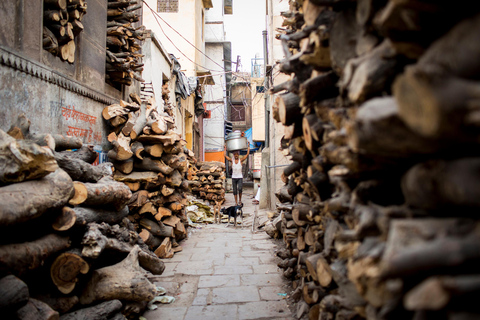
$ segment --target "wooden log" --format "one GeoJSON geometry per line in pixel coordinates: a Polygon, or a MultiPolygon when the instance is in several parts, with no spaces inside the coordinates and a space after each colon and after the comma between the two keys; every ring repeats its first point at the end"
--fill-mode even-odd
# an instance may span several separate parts
{"type": "Polygon", "coordinates": [[[303,139],[304,137],[306,147],[311,151],[313,151],[315,146],[317,146],[322,139],[323,134],[324,130],[323,123],[318,118],[315,114],[310,114],[305,116],[304,116],[302,124],[303,132],[303,139]]]}
{"type": "Polygon", "coordinates": [[[179,134],[169,130],[166,134],[162,135],[153,135],[155,134],[147,135],[141,135],[137,137],[137,141],[155,144],[159,143],[164,145],[165,146],[171,145],[175,143],[176,141],[180,140],[180,138],[179,134]]]}
{"type": "MultiPolygon", "coordinates": [[[[184,179],[184,178],[180,173],[178,170],[174,170],[170,175],[166,177],[166,183],[171,186],[174,187],[180,187],[184,179]]],[[[224,187],[221,184],[219,188],[224,187]]]]}
{"type": "Polygon", "coordinates": [[[387,256],[382,260],[380,277],[383,279],[395,277],[409,277],[436,270],[440,270],[447,268],[452,271],[466,264],[476,261],[480,258],[479,249],[478,235],[473,234],[462,238],[455,238],[451,237],[439,238],[429,242],[402,250],[393,256],[387,256]]]}
{"type": "Polygon", "coordinates": [[[477,108],[469,107],[480,96],[480,85],[478,81],[466,80],[452,76],[445,76],[438,72],[424,71],[415,67],[409,67],[394,83],[394,94],[398,102],[400,116],[411,129],[423,136],[431,138],[460,141],[468,139],[472,128],[478,127],[478,113],[477,108]]]}
{"type": "Polygon", "coordinates": [[[112,167],[111,163],[107,162],[94,166],[82,160],[69,157],[66,157],[62,154],[54,152],[54,156],[58,166],[68,173],[72,180],[83,182],[98,182],[102,178],[106,176],[110,176],[113,174],[112,167]]]}
{"type": "MultiPolygon", "coordinates": [[[[464,305],[468,304],[468,296],[480,290],[480,280],[478,275],[461,275],[457,276],[436,276],[428,278],[407,293],[404,298],[404,304],[407,310],[443,310],[454,299],[467,299],[463,304],[464,305]],[[433,294],[435,298],[432,300],[433,294]]],[[[461,303],[458,301],[457,305],[461,303]]]]}
{"type": "Polygon", "coordinates": [[[369,98],[382,95],[386,88],[390,87],[394,77],[400,68],[400,63],[397,57],[391,42],[387,39],[370,52],[360,57],[348,61],[345,67],[344,75],[340,87],[348,92],[348,97],[352,102],[357,103],[363,102],[369,98]]]}
{"type": "Polygon", "coordinates": [[[24,140],[16,140],[8,134],[0,130],[0,183],[5,184],[20,182],[27,180],[39,179],[58,169],[58,166],[55,162],[51,151],[41,147],[34,143],[24,140]]]}
{"type": "Polygon", "coordinates": [[[128,206],[125,206],[119,210],[111,210],[103,208],[96,207],[94,208],[77,206],[72,209],[76,216],[76,220],[75,224],[78,226],[85,226],[90,223],[94,222],[98,223],[105,222],[112,225],[120,223],[129,213],[129,209],[128,206]]]}
{"type": "Polygon", "coordinates": [[[0,226],[6,226],[26,221],[40,216],[48,210],[63,207],[73,195],[73,183],[71,179],[65,171],[59,169],[54,172],[38,180],[27,181],[6,186],[0,188],[0,201],[3,205],[0,209],[0,226]]]}
{"type": "Polygon", "coordinates": [[[162,242],[160,246],[155,250],[155,254],[160,258],[166,258],[164,259],[172,258],[174,254],[171,245],[171,241],[169,237],[166,237],[162,242]]]}
{"type": "Polygon", "coordinates": [[[74,189],[74,193],[73,195],[68,202],[69,204],[74,206],[77,205],[81,204],[86,201],[86,200],[88,196],[88,191],[86,187],[82,182],[74,181],[73,184],[74,189]]]}
{"type": "Polygon", "coordinates": [[[115,140],[111,141],[112,144],[116,153],[115,160],[123,161],[129,159],[133,156],[133,153],[130,147],[131,138],[126,136],[122,134],[124,133],[120,133],[116,138],[115,140]]]}
{"type": "Polygon", "coordinates": [[[58,152],[55,153],[58,154],[63,158],[65,158],[76,159],[81,160],[90,164],[94,163],[98,156],[98,153],[94,150],[94,146],[92,145],[82,145],[82,147],[74,151],[67,150],[58,152]]]}
{"type": "Polygon", "coordinates": [[[330,55],[332,62],[332,67],[336,73],[341,75],[348,61],[349,60],[355,57],[356,51],[356,45],[359,33],[362,29],[357,25],[355,17],[356,13],[354,8],[349,8],[336,14],[330,32],[330,55]]]}
{"type": "Polygon", "coordinates": [[[0,246],[0,272],[4,272],[8,271],[14,274],[19,275],[31,270],[35,269],[41,266],[49,256],[70,246],[69,237],[63,237],[53,234],[49,234],[37,240],[18,244],[9,244],[0,246]]]}
{"type": "Polygon", "coordinates": [[[324,100],[338,96],[339,92],[337,85],[339,79],[336,73],[331,71],[324,74],[309,79],[301,84],[299,89],[300,93],[300,105],[305,106],[315,101],[319,101],[324,100]]]}
{"type": "Polygon", "coordinates": [[[142,226],[154,235],[156,236],[165,237],[174,237],[174,231],[172,227],[164,225],[161,221],[154,222],[154,221],[145,218],[140,220],[140,225],[142,226]]]}
{"type": "Polygon", "coordinates": [[[278,96],[276,103],[278,107],[279,113],[279,117],[280,121],[283,125],[288,126],[294,123],[297,118],[301,116],[301,110],[299,105],[300,101],[299,96],[293,93],[287,93],[278,96]]]}
{"type": "Polygon", "coordinates": [[[124,184],[116,181],[111,177],[108,176],[101,179],[96,183],[84,183],[87,190],[87,198],[82,205],[89,206],[112,205],[118,210],[122,209],[128,202],[132,195],[132,193],[128,187],[124,184]]]}
{"type": "Polygon", "coordinates": [[[398,107],[396,100],[391,97],[386,97],[382,98],[375,98],[368,101],[361,106],[358,111],[354,123],[350,125],[349,130],[348,144],[353,151],[368,155],[387,157],[394,157],[396,161],[433,153],[437,152],[441,147],[437,141],[420,136],[407,127],[405,123],[400,119],[398,107]],[[402,140],[397,138],[402,136],[402,140]]]}
{"type": "MultiPolygon", "coordinates": [[[[159,275],[163,273],[165,266],[163,262],[154,254],[148,250],[148,247],[143,244],[144,247],[139,251],[138,256],[139,265],[144,269],[150,272],[155,275],[159,275]]],[[[118,252],[124,253],[127,255],[133,250],[133,246],[129,243],[113,238],[108,238],[105,247],[106,250],[114,250],[118,252]]]]}
{"type": "Polygon", "coordinates": [[[142,230],[139,234],[140,237],[148,247],[152,250],[153,250],[159,246],[161,244],[162,240],[158,237],[154,236],[151,232],[146,229],[142,229],[142,230]]]}
{"type": "Polygon", "coordinates": [[[52,225],[52,229],[58,231],[64,231],[68,230],[75,225],[77,217],[73,209],[69,207],[65,206],[61,210],[57,210],[59,211],[53,219],[52,225]]]}
{"type": "Polygon", "coordinates": [[[138,159],[143,160],[143,156],[142,155],[143,151],[145,151],[145,148],[141,142],[136,141],[131,144],[131,149],[134,154],[138,159]]]}
{"type": "Polygon", "coordinates": [[[163,144],[156,144],[152,145],[146,145],[145,147],[145,151],[153,157],[155,157],[159,158],[162,156],[164,147],[163,144]]]}
{"type": "Polygon", "coordinates": [[[463,158],[456,160],[449,161],[443,160],[433,160],[415,165],[406,173],[402,179],[402,190],[407,204],[414,207],[433,210],[462,207],[467,209],[480,207],[479,197],[477,193],[477,180],[472,173],[477,172],[480,168],[480,158],[463,158]]]}
{"type": "Polygon", "coordinates": [[[74,289],[78,280],[77,276],[81,273],[85,274],[89,272],[90,268],[89,264],[80,256],[80,251],[77,253],[73,251],[71,252],[66,252],[61,254],[55,259],[50,268],[50,275],[53,282],[61,293],[66,294],[71,293],[74,289]]]}
{"type": "Polygon", "coordinates": [[[8,313],[14,311],[21,307],[27,303],[29,299],[29,290],[27,285],[20,279],[13,275],[8,275],[0,279],[0,311],[8,313]]]}
{"type": "Polygon", "coordinates": [[[133,157],[131,158],[123,161],[111,160],[109,158],[109,160],[113,165],[117,171],[115,172],[117,173],[121,173],[127,175],[132,173],[133,171],[134,165],[134,161],[133,157]]]}
{"type": "Polygon", "coordinates": [[[59,320],[59,313],[51,308],[50,306],[43,302],[37,299],[29,298],[28,302],[24,306],[19,309],[15,312],[16,319],[29,320],[37,319],[52,320],[59,320]]]}
{"type": "Polygon", "coordinates": [[[90,307],[84,308],[65,314],[60,317],[61,320],[79,320],[83,319],[98,320],[110,319],[122,309],[122,302],[116,299],[114,300],[106,301],[90,307]]]}
{"type": "MultiPolygon", "coordinates": [[[[171,217],[172,215],[172,211],[169,209],[165,207],[159,207],[153,215],[157,221],[161,221],[165,222],[162,219],[165,217],[171,217]]],[[[172,228],[174,226],[173,224],[172,228]]],[[[171,224],[166,224],[169,225],[171,224]]]]}
{"type": "Polygon", "coordinates": [[[174,169],[175,168],[173,168],[166,164],[161,160],[157,160],[147,157],[146,157],[140,162],[135,162],[134,164],[134,168],[144,171],[150,171],[159,172],[163,174],[168,175],[172,173],[174,169]]]}
{"type": "Polygon", "coordinates": [[[132,196],[128,203],[128,208],[131,209],[137,209],[142,207],[148,200],[148,191],[146,190],[140,190],[132,194],[132,196]]]}
{"type": "Polygon", "coordinates": [[[139,265],[138,259],[140,248],[136,245],[127,257],[120,263],[93,271],[92,276],[86,286],[80,299],[81,304],[89,304],[101,300],[112,300],[116,299],[136,301],[151,301],[155,296],[157,291],[155,286],[145,277],[139,265]]]}

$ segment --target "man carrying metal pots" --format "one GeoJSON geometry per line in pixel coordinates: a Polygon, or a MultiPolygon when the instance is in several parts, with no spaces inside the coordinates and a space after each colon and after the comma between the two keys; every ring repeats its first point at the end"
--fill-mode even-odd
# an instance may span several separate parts
{"type": "Polygon", "coordinates": [[[233,151],[233,159],[227,155],[227,146],[225,146],[224,155],[227,160],[231,162],[232,166],[232,184],[234,197],[235,201],[235,205],[241,205],[242,201],[243,172],[242,167],[243,162],[247,159],[250,152],[250,148],[247,148],[247,155],[240,157],[239,151],[233,151]],[[237,199],[237,193],[238,195],[238,202],[237,199]]]}

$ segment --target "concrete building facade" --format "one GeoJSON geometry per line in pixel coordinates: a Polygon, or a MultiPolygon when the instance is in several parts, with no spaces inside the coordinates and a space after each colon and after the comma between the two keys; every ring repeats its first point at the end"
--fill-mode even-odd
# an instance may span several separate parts
{"type": "Polygon", "coordinates": [[[225,137],[225,127],[227,99],[227,85],[231,79],[231,43],[225,40],[224,15],[232,13],[231,6],[228,8],[223,0],[213,0],[213,8],[206,10],[205,33],[205,38],[206,42],[205,47],[207,59],[206,58],[205,65],[211,73],[215,84],[206,87],[204,99],[205,108],[208,116],[204,120],[205,161],[224,161],[224,157],[223,153],[225,137]]]}
{"type": "Polygon", "coordinates": [[[18,1],[14,0],[3,0],[0,5],[0,84],[0,129],[7,130],[19,115],[23,113],[31,120],[31,133],[47,133],[77,136],[85,143],[109,148],[109,144],[106,140],[106,126],[102,118],[101,112],[106,105],[117,103],[119,99],[127,99],[129,92],[138,91],[139,85],[135,80],[132,86],[119,89],[110,86],[105,81],[107,0],[91,0],[88,4],[88,9],[82,20],[85,29],[75,37],[76,50],[73,63],[64,61],[43,49],[43,0],[18,1]]]}

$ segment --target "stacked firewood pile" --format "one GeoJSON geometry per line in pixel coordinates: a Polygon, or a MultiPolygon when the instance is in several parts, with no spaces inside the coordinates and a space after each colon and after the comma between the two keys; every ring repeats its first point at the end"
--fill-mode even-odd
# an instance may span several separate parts
{"type": "Polygon", "coordinates": [[[134,194],[129,204],[130,212],[129,218],[144,241],[159,258],[171,258],[174,253],[182,250],[178,242],[187,236],[185,225],[187,221],[184,208],[187,203],[185,192],[189,190],[185,175],[188,169],[188,156],[192,156],[191,152],[185,148],[186,142],[180,136],[172,130],[175,124],[174,119],[161,107],[157,106],[154,98],[150,98],[147,102],[141,100],[137,94],[131,94],[132,102],[120,101],[120,103],[108,106],[103,110],[103,116],[110,124],[112,131],[107,138],[114,147],[106,154],[115,167],[114,179],[125,184],[134,194]]]}
{"type": "Polygon", "coordinates": [[[283,13],[285,20],[280,36],[286,56],[279,69],[290,77],[289,81],[271,88],[271,93],[277,93],[272,116],[287,127],[281,144],[293,160],[282,176],[285,186],[277,192],[282,223],[277,223],[287,248],[278,252],[285,277],[293,280],[295,290],[292,296],[299,301],[297,318],[323,319],[478,319],[480,315],[474,299],[478,294],[480,275],[475,267],[480,259],[480,227],[477,212],[480,205],[478,189],[480,161],[478,154],[478,94],[480,18],[477,6],[467,1],[458,6],[441,1],[304,0],[290,2],[290,10],[283,13]]]}
{"type": "Polygon", "coordinates": [[[75,60],[75,52],[76,48],[75,39],[84,28],[81,21],[87,10],[87,3],[83,0],[44,0],[44,12],[43,19],[44,23],[43,30],[43,48],[59,58],[72,64],[75,60]]]}
{"type": "Polygon", "coordinates": [[[189,166],[187,177],[191,191],[194,193],[196,197],[202,199],[210,201],[211,204],[215,204],[215,202],[223,203],[225,196],[225,190],[224,183],[226,178],[225,175],[225,164],[221,162],[213,161],[211,162],[196,162],[196,165],[189,166]]]}
{"type": "Polygon", "coordinates": [[[83,145],[79,138],[47,134],[30,134],[30,121],[22,114],[7,133],[0,131],[0,239],[0,310],[4,319],[58,319],[60,314],[62,319],[124,319],[128,317],[138,317],[157,294],[157,288],[148,280],[146,270],[159,276],[164,270],[164,263],[151,252],[128,219],[128,204],[132,196],[130,189],[112,178],[112,168],[110,163],[92,166],[98,155],[91,146],[83,145]],[[72,152],[65,149],[77,149],[72,152]]]}
{"type": "Polygon", "coordinates": [[[135,27],[132,24],[139,21],[141,13],[142,3],[134,0],[108,0],[107,20],[107,37],[106,44],[107,48],[106,53],[106,82],[113,85],[121,84],[130,86],[134,79],[143,83],[144,81],[141,76],[141,72],[143,71],[142,54],[138,53],[141,48],[140,42],[144,40],[145,26],[135,27]]]}

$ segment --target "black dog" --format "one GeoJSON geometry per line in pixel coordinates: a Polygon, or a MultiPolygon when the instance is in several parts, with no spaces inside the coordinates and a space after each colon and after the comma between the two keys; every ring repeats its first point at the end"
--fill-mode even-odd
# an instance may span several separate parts
{"type": "Polygon", "coordinates": [[[243,203],[241,204],[236,206],[232,206],[225,208],[223,208],[220,210],[222,214],[228,215],[228,219],[227,228],[230,223],[230,218],[233,217],[234,219],[234,226],[236,229],[237,221],[237,217],[240,217],[241,219],[242,227],[243,229],[243,212],[242,207],[243,209],[243,203]]]}

